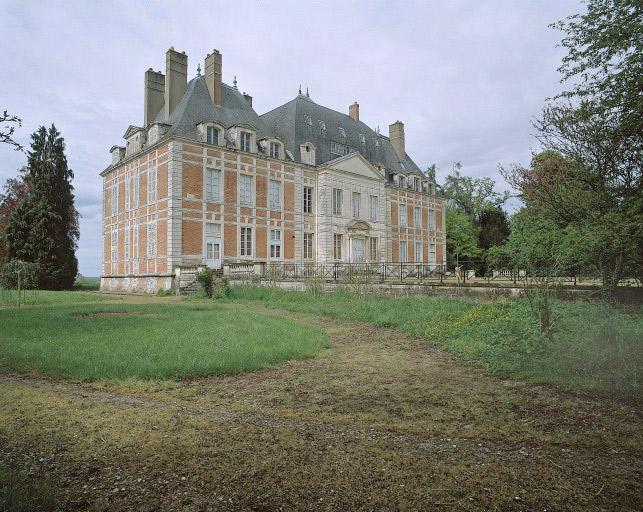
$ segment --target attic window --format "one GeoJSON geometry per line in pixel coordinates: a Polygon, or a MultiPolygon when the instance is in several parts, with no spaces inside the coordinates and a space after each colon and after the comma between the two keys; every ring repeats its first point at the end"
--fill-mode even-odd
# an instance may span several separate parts
{"type": "Polygon", "coordinates": [[[365,136],[362,134],[360,134],[360,140],[362,145],[365,145],[366,143],[365,136]]]}
{"type": "Polygon", "coordinates": [[[404,163],[401,163],[400,161],[400,166],[402,170],[406,170],[404,163]]]}
{"type": "Polygon", "coordinates": [[[213,126],[207,126],[207,143],[217,145],[219,144],[219,129],[213,126]]]}
{"type": "Polygon", "coordinates": [[[379,141],[376,139],[374,139],[374,143],[375,147],[379,147],[379,141]]]}
{"type": "Polygon", "coordinates": [[[331,140],[330,149],[330,153],[336,155],[343,156],[349,153],[349,149],[346,145],[332,141],[331,140]]]}
{"type": "Polygon", "coordinates": [[[308,126],[312,126],[312,120],[310,116],[306,115],[304,115],[304,119],[306,123],[308,126]]]}
{"type": "Polygon", "coordinates": [[[346,133],[343,127],[339,127],[338,129],[339,129],[340,136],[344,139],[346,139],[346,133]]]}
{"type": "Polygon", "coordinates": [[[326,126],[324,121],[320,120],[319,119],[318,123],[321,131],[325,131],[326,130],[326,126]]]}

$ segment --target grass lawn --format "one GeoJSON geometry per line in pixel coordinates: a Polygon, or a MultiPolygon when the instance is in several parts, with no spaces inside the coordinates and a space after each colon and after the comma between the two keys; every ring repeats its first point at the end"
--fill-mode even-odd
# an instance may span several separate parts
{"type": "Polygon", "coordinates": [[[620,309],[604,303],[581,301],[576,302],[558,301],[554,303],[555,330],[551,342],[541,335],[525,298],[487,302],[453,298],[411,298],[407,299],[345,293],[329,293],[287,292],[275,288],[233,287],[231,300],[246,303],[260,302],[268,307],[325,315],[335,318],[372,323],[376,326],[397,328],[404,332],[444,347],[461,358],[482,363],[492,371],[538,383],[546,383],[569,389],[591,390],[627,397],[640,397],[643,366],[643,309],[639,307],[620,309]]]}
{"type": "Polygon", "coordinates": [[[289,320],[281,320],[257,313],[245,313],[223,309],[212,304],[185,303],[119,304],[102,303],[65,304],[69,297],[84,298],[80,292],[51,292],[46,298],[63,297],[61,304],[0,309],[0,368],[21,372],[35,371],[48,376],[85,380],[136,378],[141,379],[167,379],[212,374],[226,374],[264,368],[286,360],[312,357],[323,347],[327,346],[327,338],[319,329],[289,320]]]}

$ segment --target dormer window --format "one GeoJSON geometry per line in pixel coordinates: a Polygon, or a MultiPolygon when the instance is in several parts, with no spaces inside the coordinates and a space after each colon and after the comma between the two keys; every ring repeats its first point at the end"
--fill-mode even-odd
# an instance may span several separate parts
{"type": "Polygon", "coordinates": [[[240,150],[250,152],[251,150],[251,145],[252,135],[250,132],[242,131],[240,133],[240,150]]]}
{"type": "Polygon", "coordinates": [[[315,157],[315,147],[310,143],[306,143],[301,145],[300,146],[300,151],[301,159],[302,163],[311,165],[315,165],[316,158],[315,157]]]}
{"type": "Polygon", "coordinates": [[[270,142],[270,148],[269,153],[271,158],[273,158],[277,159],[281,158],[281,144],[277,142],[270,142]]]}
{"type": "Polygon", "coordinates": [[[346,133],[343,127],[339,127],[339,129],[340,137],[345,140],[346,138],[346,133]]]}
{"type": "Polygon", "coordinates": [[[214,126],[207,126],[206,131],[206,140],[208,144],[219,145],[219,138],[220,132],[219,128],[218,128],[214,126]]]}

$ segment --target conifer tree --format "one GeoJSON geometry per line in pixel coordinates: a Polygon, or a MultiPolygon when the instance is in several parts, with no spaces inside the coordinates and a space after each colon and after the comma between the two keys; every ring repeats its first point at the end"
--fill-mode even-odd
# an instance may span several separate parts
{"type": "Polygon", "coordinates": [[[53,124],[50,128],[40,127],[32,136],[31,149],[28,153],[27,178],[30,184],[30,191],[18,204],[11,215],[6,235],[8,259],[17,259],[38,264],[38,286],[44,289],[66,289],[72,287],[77,273],[78,264],[75,253],[79,236],[78,213],[75,208],[72,182],[73,172],[68,166],[65,154],[65,142],[53,124]]]}

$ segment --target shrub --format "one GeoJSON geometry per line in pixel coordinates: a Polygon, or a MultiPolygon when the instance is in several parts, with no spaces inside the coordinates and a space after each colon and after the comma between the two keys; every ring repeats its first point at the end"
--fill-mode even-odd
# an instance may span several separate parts
{"type": "Polygon", "coordinates": [[[16,289],[18,286],[18,277],[20,280],[20,289],[36,289],[38,286],[38,264],[15,259],[7,262],[3,266],[0,273],[0,282],[4,288],[11,289],[16,289]]]}
{"type": "Polygon", "coordinates": [[[230,296],[230,289],[228,279],[225,277],[218,277],[213,280],[212,298],[217,299],[221,299],[230,296]]]}
{"type": "Polygon", "coordinates": [[[175,289],[171,288],[169,289],[159,289],[157,292],[157,296],[163,297],[168,296],[172,296],[176,295],[176,293],[175,289]]]}
{"type": "Polygon", "coordinates": [[[196,280],[201,286],[207,298],[212,298],[213,293],[214,281],[214,275],[212,269],[208,267],[204,267],[196,276],[196,280]]]}

